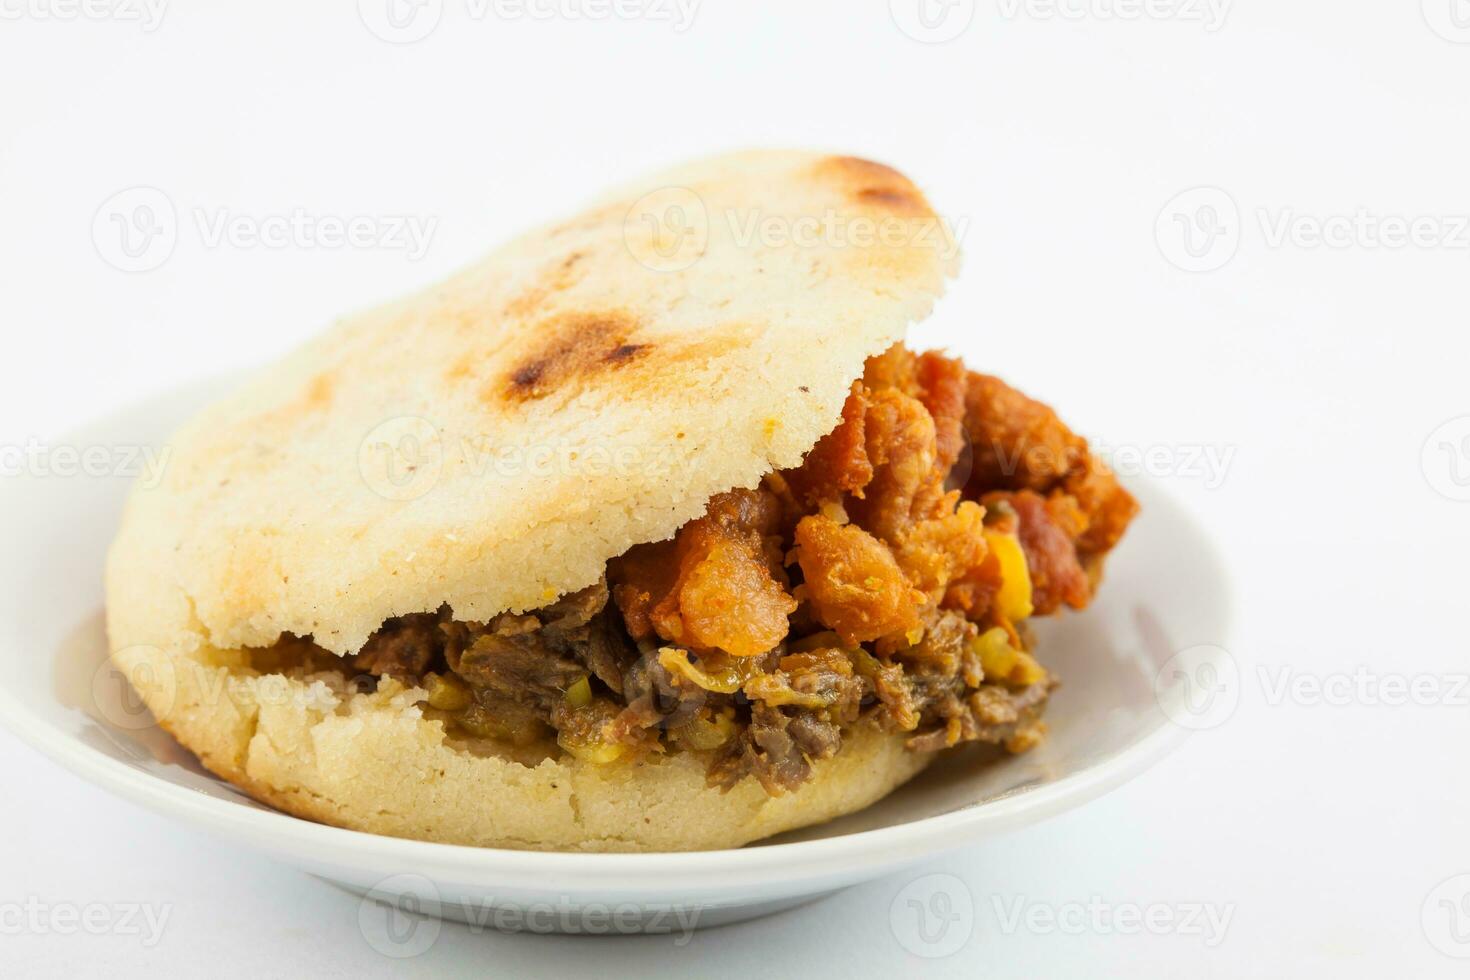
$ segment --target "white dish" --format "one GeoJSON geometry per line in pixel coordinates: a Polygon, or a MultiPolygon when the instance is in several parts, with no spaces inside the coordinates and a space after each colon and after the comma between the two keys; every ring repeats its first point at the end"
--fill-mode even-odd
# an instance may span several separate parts
{"type": "MultiPolygon", "coordinates": [[[[1064,681],[1047,710],[1050,738],[1031,754],[985,763],[983,750],[955,751],[907,786],[864,812],[738,850],[669,854],[570,854],[468,848],[375,836],[311,823],[266,808],[206,772],[141,711],[105,658],[100,568],[133,473],[62,476],[60,465],[38,465],[0,486],[0,531],[9,544],[0,577],[0,721],[54,760],[109,791],[362,893],[420,911],[507,928],[573,931],[677,930],[731,922],[793,906],[965,844],[1081,805],[1134,777],[1180,743],[1192,726],[1155,684],[1176,684],[1183,650],[1189,679],[1227,665],[1210,663],[1214,648],[1228,646],[1229,586],[1209,539],[1155,484],[1135,485],[1145,509],[1110,563],[1107,583],[1091,609],[1038,625],[1040,656],[1064,681]]],[[[200,384],[119,413],[46,448],[48,464],[71,458],[56,452],[63,444],[124,466],[130,452],[161,446],[168,433],[222,388],[216,382],[200,384]]],[[[387,934],[377,937],[399,955],[408,947],[387,934]]]]}

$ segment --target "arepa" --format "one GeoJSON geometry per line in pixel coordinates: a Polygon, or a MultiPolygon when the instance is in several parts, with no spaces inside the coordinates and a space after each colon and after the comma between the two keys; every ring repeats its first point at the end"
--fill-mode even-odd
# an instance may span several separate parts
{"type": "Polygon", "coordinates": [[[173,437],[164,480],[134,490],[107,564],[108,628],[112,654],[163,725],[217,774],[289,813],[364,831],[482,846],[582,850],[670,850],[732,846],[865,807],[919,771],[943,745],[974,738],[1027,748],[1051,682],[1024,647],[1024,617],[1086,602],[1106,554],[1132,515],[1132,500],[1046,407],[942,358],[917,359],[894,345],[931,309],[956,261],[954,239],[920,192],[896,170],[852,157],[753,151],[702,161],[625,186],[576,216],[521,237],[432,289],[345,320],[199,415],[173,437]],[[1020,438],[1053,453],[992,474],[999,442],[1020,438]],[[953,489],[961,432],[993,436],[964,453],[979,482],[953,489]],[[901,519],[884,510],[901,478],[911,484],[901,519]]]}

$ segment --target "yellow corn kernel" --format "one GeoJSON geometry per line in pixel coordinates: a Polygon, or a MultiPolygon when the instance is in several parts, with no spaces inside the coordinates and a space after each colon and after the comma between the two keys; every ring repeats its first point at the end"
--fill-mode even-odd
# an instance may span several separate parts
{"type": "Polygon", "coordinates": [[[720,712],[707,719],[702,713],[684,724],[669,731],[681,745],[694,750],[706,751],[715,749],[727,743],[735,735],[735,722],[729,713],[720,712]]]}
{"type": "Polygon", "coordinates": [[[1018,651],[1016,664],[1010,676],[1012,683],[1029,686],[1044,681],[1047,676],[1047,672],[1028,652],[1018,651]]]}
{"type": "Polygon", "coordinates": [[[982,667],[986,678],[1000,680],[1008,678],[1016,662],[1016,651],[1010,644],[1006,631],[1000,627],[995,627],[982,634],[974,640],[975,651],[980,658],[982,667]]]}
{"type": "Polygon", "coordinates": [[[428,693],[427,699],[430,706],[439,710],[452,712],[461,711],[468,707],[472,700],[471,691],[465,683],[454,675],[429,674],[425,680],[424,686],[428,693]]]}
{"type": "Polygon", "coordinates": [[[583,708],[591,703],[592,695],[589,678],[584,676],[567,688],[563,695],[566,701],[572,708],[583,708]]]}
{"type": "Polygon", "coordinates": [[[1043,681],[1047,675],[1045,670],[1029,653],[1012,647],[1008,632],[1002,627],[994,627],[972,641],[976,653],[979,657],[986,679],[1017,685],[1029,685],[1043,681]]]}
{"type": "Polygon", "coordinates": [[[457,719],[459,726],[471,734],[483,738],[513,741],[514,732],[502,719],[498,718],[491,712],[478,705],[473,705],[457,719]]]}
{"type": "Polygon", "coordinates": [[[627,749],[623,744],[600,741],[584,743],[558,735],[559,746],[581,761],[600,765],[610,763],[621,757],[627,749]]]}
{"type": "Polygon", "coordinates": [[[1019,729],[1004,743],[1007,751],[1013,754],[1020,754],[1031,750],[1043,740],[1047,731],[1047,727],[1044,722],[1038,721],[1033,725],[1019,729]]]}
{"type": "Polygon", "coordinates": [[[849,524],[850,519],[840,499],[820,501],[819,512],[839,525],[849,524]]]}
{"type": "Polygon", "coordinates": [[[1001,568],[1001,587],[995,598],[996,608],[1008,621],[1018,622],[1031,616],[1034,610],[1032,598],[1032,583],[1024,552],[1017,537],[1013,534],[990,530],[984,530],[983,535],[990,550],[996,556],[1001,568]]]}
{"type": "Polygon", "coordinates": [[[878,676],[883,665],[866,650],[860,647],[847,651],[856,671],[859,675],[871,678],[878,676]]]}

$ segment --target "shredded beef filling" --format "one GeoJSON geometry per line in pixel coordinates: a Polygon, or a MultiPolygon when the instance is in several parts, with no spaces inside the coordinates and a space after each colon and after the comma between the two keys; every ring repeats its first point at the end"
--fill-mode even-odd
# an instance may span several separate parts
{"type": "MultiPolygon", "coordinates": [[[[914,354],[899,345],[868,362],[863,379],[853,384],[837,429],[821,440],[798,468],[770,475],[758,488],[720,494],[670,541],[638,546],[609,563],[604,580],[542,609],[475,622],[457,621],[450,609],[389,619],[350,662],[367,685],[385,676],[426,690],[426,714],[443,722],[449,735],[526,746],[554,739],[561,750],[596,764],[674,750],[706,753],[710,784],[728,788],[751,775],[772,795],[795,789],[811,776],[813,762],[836,755],[845,733],[860,723],[907,735],[908,748],[926,752],[973,740],[1024,752],[1042,737],[1041,711],[1056,681],[1029,654],[1029,617],[1087,605],[1097,585],[1103,557],[1118,541],[1138,506],[1107,469],[1047,406],[937,353],[914,354]]],[[[309,638],[285,637],[261,662],[324,662],[309,638]]]]}

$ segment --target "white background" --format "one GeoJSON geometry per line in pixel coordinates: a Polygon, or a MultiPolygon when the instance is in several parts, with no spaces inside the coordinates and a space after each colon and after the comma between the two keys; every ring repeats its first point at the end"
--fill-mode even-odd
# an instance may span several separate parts
{"type": "Polygon", "coordinates": [[[4,334],[0,446],[25,445],[189,378],[260,361],[299,342],[335,315],[433,280],[515,231],[572,208],[602,185],[693,155],[745,145],[810,145],[867,155],[904,168],[965,231],[966,270],[917,342],[948,345],[1044,398],[1116,452],[1152,450],[1164,480],[1216,534],[1236,579],[1239,710],[1144,777],[1085,809],[775,919],[698,934],[682,949],[667,938],[603,940],[507,936],[447,926],[430,952],[406,963],[379,958],[359,934],[357,899],[103,795],[0,734],[0,909],[20,903],[147,903],[170,914],[160,940],[0,930],[0,972],[8,976],[335,975],[891,975],[911,969],[952,976],[1463,976],[1470,912],[1465,880],[1470,868],[1469,708],[1453,679],[1468,672],[1465,623],[1470,497],[1470,315],[1470,181],[1470,5],[1458,0],[1236,0],[1218,23],[1203,2],[1152,0],[1141,18],[1121,19],[1114,0],[1067,0],[1062,7],[997,0],[934,5],[946,43],[922,43],[909,2],[764,3],[704,0],[684,31],[669,20],[473,15],[470,0],[444,0],[438,27],[415,44],[388,44],[369,31],[354,2],[169,3],[152,31],[109,0],[78,18],[71,0],[0,0],[0,328],[4,334]],[[260,218],[297,212],[316,218],[406,215],[437,222],[425,255],[397,249],[209,244],[197,216],[260,218]],[[952,873],[974,899],[973,933],[953,956],[918,959],[890,925],[890,904],[917,875],[952,873]],[[995,903],[1066,913],[1069,903],[1209,908],[1230,916],[1225,935],[1005,926],[995,903]],[[177,216],[177,245],[158,268],[128,274],[110,266],[121,240],[103,204],[138,184],[159,189],[177,216]],[[1336,704],[1276,690],[1282,679],[1323,680],[1371,671],[1336,704]],[[1380,682],[1421,678],[1435,704],[1392,704],[1380,682]],[[1419,218],[1421,241],[1391,248],[1395,222],[1419,218]],[[1333,246],[1311,244],[1312,227],[1343,231],[1333,246]],[[1210,471],[1190,461],[1206,449],[1229,463],[1210,471]]]}

